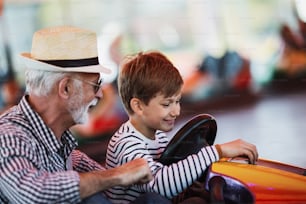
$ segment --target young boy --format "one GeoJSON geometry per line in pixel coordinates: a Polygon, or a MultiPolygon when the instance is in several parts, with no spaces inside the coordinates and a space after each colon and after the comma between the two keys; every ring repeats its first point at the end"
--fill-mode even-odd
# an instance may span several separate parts
{"type": "Polygon", "coordinates": [[[217,161],[222,157],[233,157],[241,155],[248,156],[251,163],[254,163],[258,157],[257,151],[255,146],[241,140],[236,140],[228,143],[217,145],[204,147],[196,154],[188,156],[187,158],[171,165],[165,166],[157,161],[167,145],[169,141],[165,133],[173,129],[175,121],[180,113],[180,103],[183,80],[179,72],[169,60],[162,54],[158,52],[141,53],[129,59],[122,65],[118,80],[119,90],[120,95],[125,108],[129,116],[129,120],[121,126],[117,132],[112,137],[109,143],[106,158],[106,168],[114,168],[137,158],[144,158],[147,160],[153,175],[153,180],[147,184],[137,185],[126,187],[117,186],[108,191],[108,195],[112,202],[117,203],[129,203],[145,192],[156,192],[170,199],[173,198],[185,190],[195,182],[204,172],[210,164],[217,161]]]}

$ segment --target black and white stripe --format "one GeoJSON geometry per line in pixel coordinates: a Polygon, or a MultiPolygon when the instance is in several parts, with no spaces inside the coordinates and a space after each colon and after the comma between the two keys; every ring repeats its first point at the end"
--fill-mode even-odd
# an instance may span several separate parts
{"type": "Polygon", "coordinates": [[[145,137],[133,127],[129,120],[119,128],[120,129],[114,134],[109,143],[106,158],[106,168],[113,168],[121,165],[136,158],[144,158],[147,160],[154,177],[152,181],[144,185],[135,185],[128,188],[118,186],[107,191],[107,194],[110,200],[115,203],[128,203],[134,200],[144,192],[156,192],[170,199],[176,196],[187,188],[202,175],[208,166],[213,162],[219,160],[219,156],[215,147],[214,146],[210,146],[203,148],[196,154],[190,155],[185,159],[171,165],[165,166],[157,161],[157,160],[165,149],[169,141],[165,133],[160,131],[157,131],[155,140],[150,140],[145,137]]]}

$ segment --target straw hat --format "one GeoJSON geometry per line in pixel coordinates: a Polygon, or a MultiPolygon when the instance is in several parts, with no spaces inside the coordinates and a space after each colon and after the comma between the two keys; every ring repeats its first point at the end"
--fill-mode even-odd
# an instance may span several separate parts
{"type": "Polygon", "coordinates": [[[97,38],[94,32],[71,26],[59,26],[61,27],[56,27],[44,29],[35,32],[32,41],[32,46],[31,53],[21,53],[21,55],[24,60],[26,67],[30,69],[34,69],[57,72],[74,72],[97,73],[110,73],[111,71],[99,64],[97,44],[97,38]]]}

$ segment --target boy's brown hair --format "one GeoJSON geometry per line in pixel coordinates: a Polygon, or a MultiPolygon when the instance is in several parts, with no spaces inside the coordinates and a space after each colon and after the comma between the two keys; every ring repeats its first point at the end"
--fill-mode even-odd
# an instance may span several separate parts
{"type": "Polygon", "coordinates": [[[127,58],[121,66],[120,73],[119,72],[118,83],[119,93],[121,97],[123,104],[125,108],[129,114],[133,114],[133,111],[130,106],[130,102],[132,98],[138,98],[146,104],[148,104],[151,99],[156,96],[156,94],[160,93],[166,97],[174,96],[181,88],[183,84],[183,80],[177,68],[161,53],[157,51],[152,51],[150,52],[141,52],[133,56],[127,58]]]}

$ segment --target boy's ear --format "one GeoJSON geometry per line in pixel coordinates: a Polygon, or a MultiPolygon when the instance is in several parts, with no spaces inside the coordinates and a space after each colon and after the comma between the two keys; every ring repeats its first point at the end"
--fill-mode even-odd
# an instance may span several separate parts
{"type": "Polygon", "coordinates": [[[72,87],[71,86],[71,81],[68,77],[64,77],[66,78],[61,79],[58,85],[58,95],[63,98],[68,100],[70,93],[72,87]]]}
{"type": "Polygon", "coordinates": [[[142,105],[141,101],[137,98],[132,98],[130,102],[131,109],[137,114],[140,114],[141,113],[143,109],[142,110],[142,105]]]}

